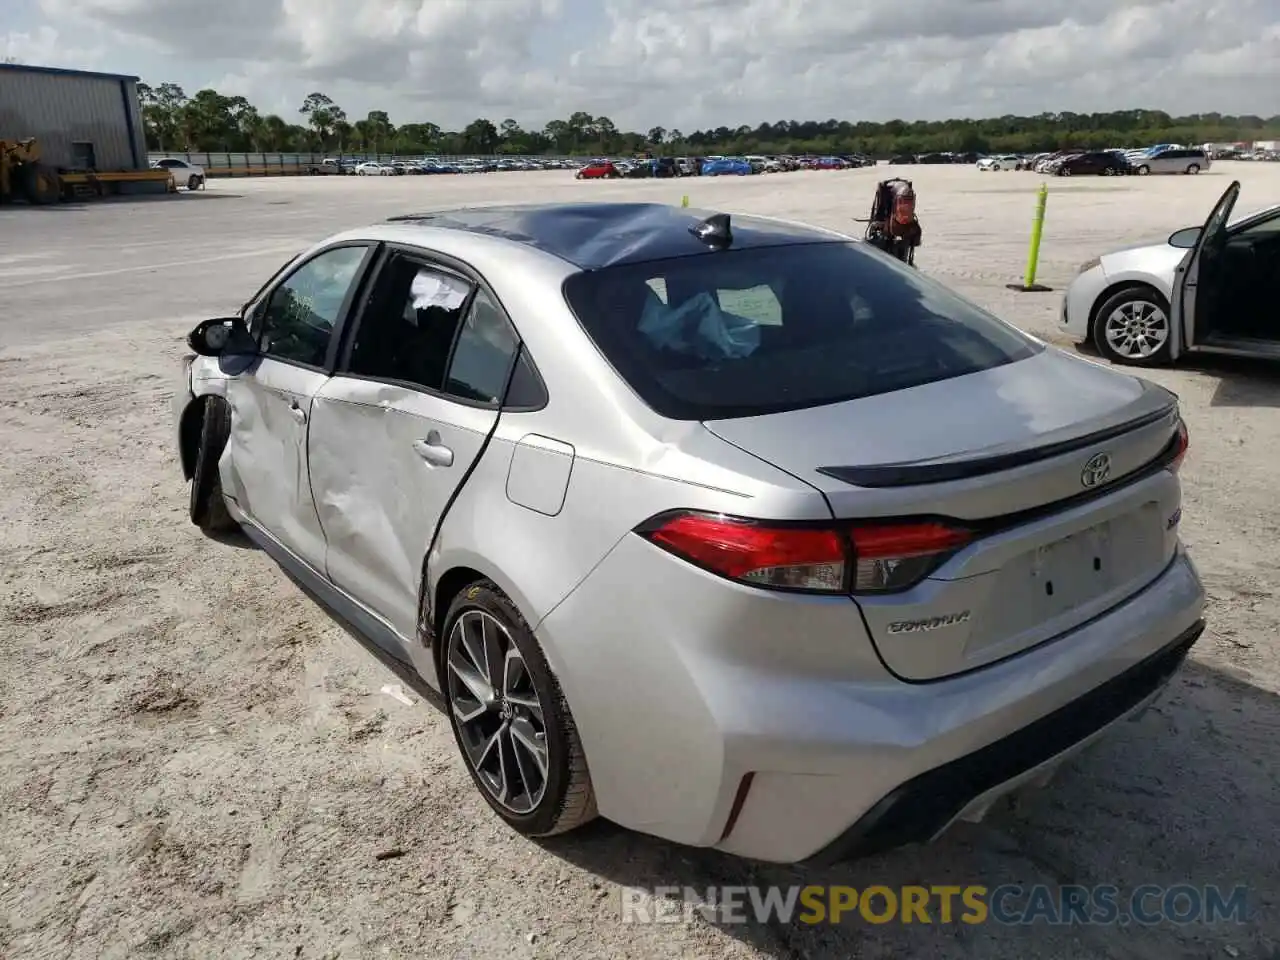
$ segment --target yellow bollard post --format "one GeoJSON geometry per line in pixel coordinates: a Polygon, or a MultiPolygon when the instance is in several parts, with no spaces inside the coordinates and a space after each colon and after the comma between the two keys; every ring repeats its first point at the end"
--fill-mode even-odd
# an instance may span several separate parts
{"type": "Polygon", "coordinates": [[[1037,195],[1037,199],[1023,280],[1022,284],[1008,284],[1007,288],[1024,292],[1049,292],[1052,288],[1036,283],[1036,277],[1048,196],[1047,184],[1042,183],[1037,195]]]}
{"type": "Polygon", "coordinates": [[[682,198],[681,208],[689,208],[689,196],[685,194],[682,198]]]}

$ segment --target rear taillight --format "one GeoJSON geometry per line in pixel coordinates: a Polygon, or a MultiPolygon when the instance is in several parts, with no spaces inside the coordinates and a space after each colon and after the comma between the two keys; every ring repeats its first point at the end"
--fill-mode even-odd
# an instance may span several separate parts
{"type": "Polygon", "coordinates": [[[855,564],[852,587],[854,592],[881,592],[901,590],[914,584],[929,574],[947,557],[968,543],[973,537],[971,532],[939,522],[927,521],[876,525],[854,526],[850,531],[855,564]]]}
{"type": "Polygon", "coordinates": [[[1174,454],[1169,466],[1170,471],[1177,473],[1185,459],[1189,446],[1189,434],[1185,422],[1179,418],[1177,432],[1174,443],[1176,444],[1174,454]]]}
{"type": "Polygon", "coordinates": [[[710,571],[732,579],[764,587],[808,591],[841,592],[847,583],[847,549],[836,530],[809,526],[775,524],[711,514],[683,512],[658,518],[638,531],[652,542],[710,571]]]}
{"type": "Polygon", "coordinates": [[[651,542],[711,572],[739,582],[773,589],[828,593],[893,593],[913,586],[973,538],[971,532],[936,521],[823,525],[763,521],[688,511],[660,515],[636,530],[651,542]]]}

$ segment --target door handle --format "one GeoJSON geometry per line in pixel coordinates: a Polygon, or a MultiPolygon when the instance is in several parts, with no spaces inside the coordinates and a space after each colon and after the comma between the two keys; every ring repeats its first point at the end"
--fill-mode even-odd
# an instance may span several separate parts
{"type": "Polygon", "coordinates": [[[307,413],[295,402],[291,402],[289,408],[289,412],[293,419],[300,424],[305,424],[307,419],[307,413]]]}
{"type": "Polygon", "coordinates": [[[438,431],[431,431],[425,439],[418,439],[413,441],[413,447],[416,453],[425,461],[433,466],[450,467],[454,461],[454,454],[452,449],[442,444],[438,431]]]}

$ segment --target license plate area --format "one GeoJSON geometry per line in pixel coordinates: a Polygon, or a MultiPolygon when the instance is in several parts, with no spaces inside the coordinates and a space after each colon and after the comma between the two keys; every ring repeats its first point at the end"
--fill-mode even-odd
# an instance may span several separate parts
{"type": "Polygon", "coordinates": [[[1026,568],[1028,576],[1024,588],[1041,616],[1051,619],[1119,586],[1113,550],[1113,523],[1105,521],[1039,548],[1032,553],[1026,568]]]}
{"type": "Polygon", "coordinates": [[[984,630],[974,630],[966,646],[966,658],[972,662],[1022,649],[1063,632],[1103,612],[1152,580],[1165,565],[1166,520],[1159,501],[1149,501],[1126,513],[1116,515],[1031,548],[1009,559],[993,577],[982,608],[984,630]]]}

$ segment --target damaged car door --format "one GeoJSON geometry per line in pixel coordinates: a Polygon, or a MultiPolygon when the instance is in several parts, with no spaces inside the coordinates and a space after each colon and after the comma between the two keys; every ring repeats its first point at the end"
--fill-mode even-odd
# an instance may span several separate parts
{"type": "Polygon", "coordinates": [[[259,355],[249,367],[227,379],[226,399],[231,409],[231,428],[224,460],[223,487],[250,521],[318,571],[323,569],[325,550],[323,536],[312,499],[306,452],[312,397],[327,378],[335,343],[334,331],[351,302],[371,249],[371,244],[347,244],[322,250],[287,273],[246,311],[250,332],[258,344],[259,355]]]}
{"type": "Polygon", "coordinates": [[[355,321],[334,376],[314,397],[309,454],[312,487],[327,545],[326,568],[331,581],[379,617],[406,643],[415,636],[424,559],[437,527],[497,423],[501,397],[519,346],[513,330],[491,295],[472,278],[414,252],[390,250],[379,267],[371,295],[355,321]]]}

